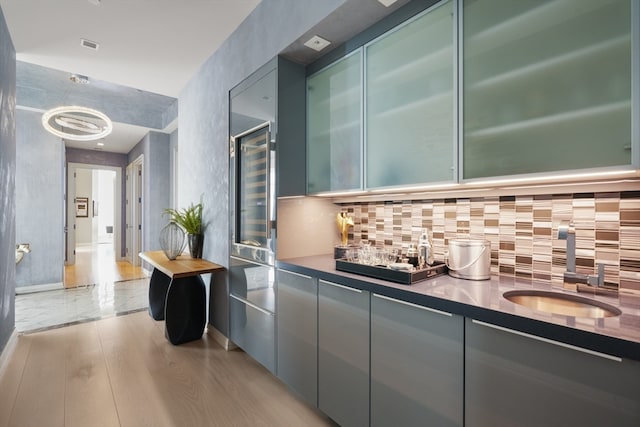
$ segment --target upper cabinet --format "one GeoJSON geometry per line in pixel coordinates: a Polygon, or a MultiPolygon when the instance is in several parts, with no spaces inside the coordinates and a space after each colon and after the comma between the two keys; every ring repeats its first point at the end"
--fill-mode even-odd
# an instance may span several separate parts
{"type": "Polygon", "coordinates": [[[556,178],[568,173],[624,172],[640,168],[640,125],[637,120],[640,100],[640,55],[639,51],[640,7],[637,0],[443,0],[417,12],[418,3],[425,8],[427,2],[412,2],[397,11],[404,13],[404,23],[392,15],[348,42],[357,46],[352,53],[307,78],[308,125],[308,193],[319,193],[328,191],[394,189],[429,186],[494,178],[556,178]]]}
{"type": "Polygon", "coordinates": [[[277,56],[263,66],[230,91],[230,136],[236,135],[269,121],[271,141],[276,146],[276,192],[278,197],[304,195],[306,191],[305,184],[305,163],[299,159],[305,159],[305,83],[306,79],[304,67],[277,56]]]}
{"type": "Polygon", "coordinates": [[[362,145],[362,56],[361,49],[309,77],[307,83],[307,189],[309,193],[349,190],[359,190],[362,186],[361,159],[362,145]]]}
{"type": "Polygon", "coordinates": [[[632,160],[632,73],[631,0],[561,0],[539,1],[478,0],[464,2],[463,17],[463,179],[632,165],[632,160]]]}
{"type": "Polygon", "coordinates": [[[453,1],[445,1],[366,46],[365,75],[366,187],[370,188],[447,181],[455,180],[454,121],[454,80],[454,61],[456,52],[454,41],[453,1]]]}

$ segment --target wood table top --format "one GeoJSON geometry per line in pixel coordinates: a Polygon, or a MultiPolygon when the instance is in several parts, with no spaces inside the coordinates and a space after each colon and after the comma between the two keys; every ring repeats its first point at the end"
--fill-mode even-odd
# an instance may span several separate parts
{"type": "Polygon", "coordinates": [[[200,259],[192,258],[187,255],[180,255],[174,260],[169,260],[166,256],[163,251],[139,252],[139,257],[168,276],[174,278],[179,278],[225,270],[224,267],[204,259],[200,259]]]}

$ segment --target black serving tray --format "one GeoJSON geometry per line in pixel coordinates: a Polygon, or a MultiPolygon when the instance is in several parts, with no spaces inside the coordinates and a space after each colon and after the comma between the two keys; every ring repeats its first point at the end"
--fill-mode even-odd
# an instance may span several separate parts
{"type": "Polygon", "coordinates": [[[336,259],[336,270],[357,274],[390,281],[402,284],[410,285],[416,282],[441,275],[447,273],[447,266],[443,263],[437,262],[432,266],[425,268],[416,270],[411,272],[407,271],[394,270],[383,266],[374,266],[361,264],[350,262],[344,259],[336,259]]]}

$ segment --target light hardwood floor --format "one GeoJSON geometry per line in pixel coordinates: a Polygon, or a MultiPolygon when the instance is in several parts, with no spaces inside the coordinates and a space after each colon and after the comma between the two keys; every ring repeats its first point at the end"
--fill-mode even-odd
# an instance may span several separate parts
{"type": "Polygon", "coordinates": [[[206,335],[200,340],[178,346],[171,345],[164,337],[164,323],[152,320],[146,312],[132,314],[38,333],[18,336],[14,349],[0,373],[0,426],[219,426],[330,426],[335,424],[292,394],[280,381],[242,351],[227,352],[206,335]]]}
{"type": "Polygon", "coordinates": [[[131,263],[124,261],[116,261],[112,244],[95,244],[93,245],[79,245],[76,249],[76,257],[75,264],[65,266],[64,283],[65,288],[70,288],[108,282],[113,282],[145,278],[144,272],[140,266],[134,267],[131,263]]]}

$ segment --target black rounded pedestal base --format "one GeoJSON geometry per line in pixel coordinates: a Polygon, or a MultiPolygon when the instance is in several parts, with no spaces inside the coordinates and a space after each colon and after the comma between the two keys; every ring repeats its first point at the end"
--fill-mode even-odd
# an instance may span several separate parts
{"type": "Polygon", "coordinates": [[[206,322],[206,294],[205,285],[201,277],[198,275],[182,278],[173,279],[170,283],[166,298],[165,313],[165,336],[171,343],[175,345],[202,338],[206,322]]]}
{"type": "Polygon", "coordinates": [[[149,313],[154,320],[164,320],[165,316],[165,305],[168,288],[171,282],[171,278],[160,271],[154,268],[149,285],[149,313]]]}

